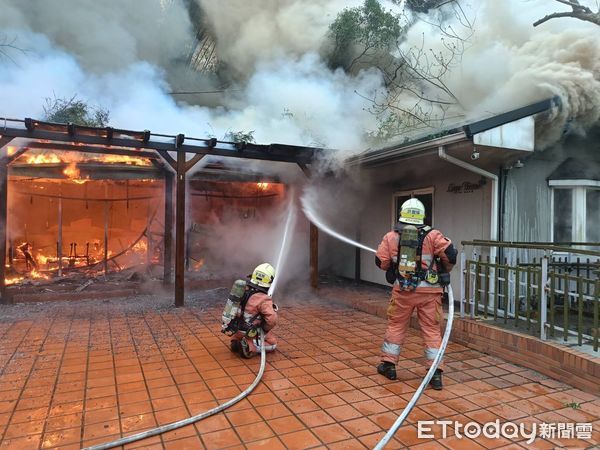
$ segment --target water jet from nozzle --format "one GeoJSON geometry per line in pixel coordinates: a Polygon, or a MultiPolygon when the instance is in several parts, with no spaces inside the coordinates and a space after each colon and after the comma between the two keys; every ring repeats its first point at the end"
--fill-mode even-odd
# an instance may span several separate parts
{"type": "Polygon", "coordinates": [[[285,255],[287,251],[289,237],[292,230],[295,216],[294,197],[294,192],[292,188],[289,193],[290,199],[288,207],[288,212],[285,224],[283,237],[275,268],[276,268],[276,274],[268,293],[271,298],[280,278],[279,274],[283,273],[282,268],[285,255]]]}
{"type": "Polygon", "coordinates": [[[317,215],[308,198],[308,194],[305,192],[301,198],[302,208],[307,218],[322,231],[337,239],[359,248],[366,250],[373,253],[377,253],[375,249],[368,247],[337,232],[324,223],[317,215]]]}

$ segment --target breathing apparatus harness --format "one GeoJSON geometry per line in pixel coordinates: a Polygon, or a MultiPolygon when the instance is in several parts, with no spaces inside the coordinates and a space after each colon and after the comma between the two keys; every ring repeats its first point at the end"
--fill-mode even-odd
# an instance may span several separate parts
{"type": "Polygon", "coordinates": [[[260,316],[259,312],[246,321],[244,315],[245,307],[251,296],[257,293],[268,293],[267,289],[242,280],[235,281],[229,296],[223,314],[223,319],[222,332],[228,336],[232,336],[238,332],[242,332],[246,336],[250,338],[255,338],[258,334],[258,329],[262,325],[254,325],[254,323],[260,316]],[[241,296],[239,295],[242,282],[244,291],[241,296]]]}
{"type": "Polygon", "coordinates": [[[433,257],[427,268],[423,269],[422,262],[423,245],[426,236],[434,229],[428,225],[417,227],[413,225],[398,224],[394,230],[399,234],[398,245],[397,260],[386,272],[386,279],[391,285],[398,281],[401,290],[414,291],[423,280],[431,285],[439,284],[443,287],[450,283],[449,274],[444,271],[442,265],[437,258],[433,257]]]}

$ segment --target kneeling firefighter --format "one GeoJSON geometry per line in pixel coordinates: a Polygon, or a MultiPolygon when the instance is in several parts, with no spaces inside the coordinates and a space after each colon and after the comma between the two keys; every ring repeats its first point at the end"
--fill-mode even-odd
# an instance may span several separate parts
{"type": "MultiPolygon", "coordinates": [[[[381,362],[377,368],[378,372],[389,379],[396,379],[396,367],[413,310],[416,309],[422,337],[424,342],[424,353],[430,364],[434,359],[441,344],[441,329],[443,288],[450,283],[449,272],[456,263],[457,252],[450,241],[440,231],[424,225],[425,207],[417,198],[411,198],[402,204],[399,221],[395,228],[384,236],[376,252],[376,265],[386,272],[386,280],[394,285],[387,312],[388,325],[382,346],[381,362]]],[[[442,390],[442,362],[430,382],[432,389],[442,390]]]]}
{"type": "Polygon", "coordinates": [[[258,329],[262,328],[265,333],[263,344],[267,352],[275,350],[277,345],[277,340],[272,330],[277,322],[277,307],[267,293],[275,277],[275,270],[269,263],[263,263],[255,268],[248,280],[235,280],[222,316],[223,323],[221,331],[231,337],[231,350],[235,353],[239,353],[247,359],[261,352],[258,329]]]}

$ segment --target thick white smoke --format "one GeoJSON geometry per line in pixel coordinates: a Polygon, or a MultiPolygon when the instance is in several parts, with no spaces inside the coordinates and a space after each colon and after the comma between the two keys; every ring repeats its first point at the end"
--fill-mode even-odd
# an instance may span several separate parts
{"type": "MultiPolygon", "coordinates": [[[[382,78],[373,70],[351,75],[329,69],[324,60],[328,27],[343,8],[361,5],[361,0],[197,0],[204,12],[203,19],[215,38],[217,55],[232,84],[220,99],[220,107],[197,106],[180,100],[188,97],[170,95],[175,68],[181,69],[193,48],[195,29],[184,0],[146,0],[142,2],[131,0],[82,0],[75,2],[43,0],[0,0],[0,43],[10,42],[24,51],[4,48],[6,56],[0,55],[0,117],[42,117],[45,97],[69,98],[73,95],[110,111],[112,127],[149,130],[160,133],[223,138],[228,131],[253,131],[257,142],[323,146],[336,149],[338,160],[370,146],[364,134],[377,128],[377,119],[366,110],[371,104],[365,99],[383,91],[382,78]]],[[[559,94],[564,108],[554,116],[540,140],[542,146],[557,140],[568,123],[585,129],[600,119],[600,27],[572,19],[552,20],[534,29],[532,22],[561,6],[549,0],[485,0],[471,4],[461,1],[467,16],[473,19],[474,33],[460,62],[442,78],[460,102],[449,113],[465,120],[499,113],[559,94]]],[[[442,18],[446,24],[459,28],[447,5],[441,12],[432,12],[425,22],[417,20],[403,37],[402,48],[422,45],[425,50],[443,51],[442,34],[428,23],[442,18]]],[[[252,250],[249,260],[262,253],[274,254],[279,243],[266,238],[265,246],[252,250]]],[[[405,106],[415,102],[412,95],[404,92],[398,100],[405,106]]],[[[193,97],[196,103],[214,105],[214,97],[193,97]]],[[[231,240],[232,251],[248,245],[244,240],[231,240]]],[[[215,79],[208,77],[205,84],[212,85],[215,79]]],[[[332,211],[341,205],[332,201],[332,211]]]]}
{"type": "MultiPolygon", "coordinates": [[[[3,0],[3,13],[0,19],[0,35],[25,51],[9,51],[10,58],[0,59],[0,80],[1,116],[42,117],[45,97],[79,97],[110,110],[113,127],[147,129],[157,132],[222,137],[229,131],[254,131],[255,141],[324,146],[341,150],[340,156],[368,147],[364,134],[377,127],[376,118],[366,110],[370,104],[362,96],[371,97],[382,92],[381,79],[374,70],[352,76],[328,69],[321,57],[329,25],[343,8],[360,5],[362,1],[264,0],[254,2],[201,0],[204,20],[216,39],[218,57],[240,83],[221,99],[223,107],[209,108],[175,101],[168,80],[171,67],[192,50],[194,28],[183,0],[154,0],[146,2],[143,11],[135,1],[80,2],[66,6],[65,2],[3,0]]],[[[565,106],[545,137],[547,143],[557,138],[568,119],[584,128],[599,120],[600,27],[572,19],[552,20],[534,29],[531,23],[554,9],[556,3],[543,0],[514,0],[499,3],[489,0],[472,5],[462,2],[466,16],[474,20],[473,34],[461,61],[443,79],[460,102],[447,116],[474,118],[498,113],[554,95],[560,95],[565,106]]],[[[424,49],[443,50],[440,31],[427,23],[441,18],[459,31],[458,22],[444,9],[423,21],[417,20],[406,35],[402,47],[406,49],[425,40],[424,49]]],[[[407,92],[399,101],[406,106],[415,100],[407,92]]]]}
{"type": "MultiPolygon", "coordinates": [[[[514,0],[503,2],[489,0],[464,7],[465,15],[473,19],[473,35],[468,42],[459,64],[446,74],[443,81],[460,101],[446,115],[451,117],[458,116],[463,120],[476,119],[500,113],[558,95],[562,101],[562,108],[541,128],[538,137],[538,148],[545,148],[560,138],[567,123],[585,130],[600,120],[600,27],[572,18],[551,20],[535,28],[532,23],[551,12],[561,10],[561,4],[544,0],[514,0]]],[[[424,39],[423,49],[447,54],[440,30],[421,20],[410,29],[403,47],[420,46],[424,39]]],[[[445,23],[464,35],[468,34],[466,29],[454,18],[445,23]]],[[[408,95],[404,100],[408,105],[415,100],[408,95]]]]}

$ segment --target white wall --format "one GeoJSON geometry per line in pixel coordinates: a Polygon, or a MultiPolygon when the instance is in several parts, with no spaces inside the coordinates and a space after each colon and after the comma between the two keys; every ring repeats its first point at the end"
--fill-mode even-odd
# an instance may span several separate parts
{"type": "MultiPolygon", "coordinates": [[[[449,183],[461,184],[465,181],[476,184],[482,178],[478,175],[464,170],[439,159],[435,156],[426,156],[383,167],[365,169],[362,175],[369,179],[370,189],[368,199],[362,207],[360,220],[357,226],[360,231],[361,243],[376,249],[384,234],[391,229],[392,199],[394,192],[421,188],[434,187],[434,204],[433,225],[453,241],[456,248],[461,251],[461,240],[489,239],[491,184],[489,180],[481,188],[470,193],[462,193],[458,194],[447,192],[449,183]]],[[[355,264],[354,249],[350,246],[327,236],[322,238],[321,252],[325,253],[330,264],[321,265],[321,269],[330,270],[338,275],[353,278],[355,264]]],[[[373,253],[361,250],[361,279],[365,281],[386,284],[384,273],[375,266],[373,253]]],[[[458,284],[458,270],[454,270],[453,283],[458,284]]]]}

